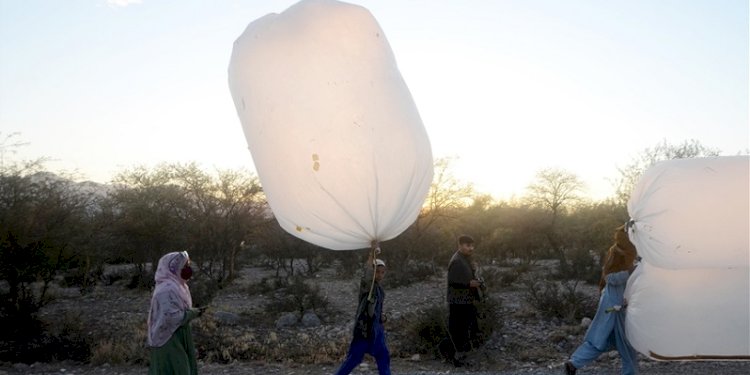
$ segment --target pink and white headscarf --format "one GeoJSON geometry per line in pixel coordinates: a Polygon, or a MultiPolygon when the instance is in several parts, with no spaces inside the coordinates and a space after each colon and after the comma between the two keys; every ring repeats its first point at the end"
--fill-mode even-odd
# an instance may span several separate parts
{"type": "Polygon", "coordinates": [[[167,253],[159,261],[155,276],[155,288],[152,296],[148,322],[148,331],[147,344],[151,347],[159,347],[165,344],[182,323],[186,311],[192,307],[192,300],[188,285],[179,274],[189,259],[187,251],[167,253]]]}

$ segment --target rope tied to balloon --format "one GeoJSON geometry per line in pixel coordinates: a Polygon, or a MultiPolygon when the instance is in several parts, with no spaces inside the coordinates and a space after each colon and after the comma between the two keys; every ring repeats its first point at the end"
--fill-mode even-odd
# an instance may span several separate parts
{"type": "Polygon", "coordinates": [[[376,280],[377,264],[377,256],[380,254],[381,250],[379,245],[379,241],[373,240],[371,243],[370,255],[369,258],[372,259],[372,265],[371,263],[373,273],[372,274],[372,279],[368,296],[368,300],[370,303],[374,302],[373,295],[374,289],[374,285],[376,280]]]}

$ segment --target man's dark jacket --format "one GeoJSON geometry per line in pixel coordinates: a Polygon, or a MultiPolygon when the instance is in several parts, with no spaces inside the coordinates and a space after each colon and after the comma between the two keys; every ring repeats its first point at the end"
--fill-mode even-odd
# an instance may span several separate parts
{"type": "Polygon", "coordinates": [[[475,278],[475,271],[472,266],[471,259],[463,254],[458,250],[451,258],[448,268],[448,275],[447,302],[450,304],[471,304],[478,299],[477,292],[470,287],[470,281],[475,278]]]}

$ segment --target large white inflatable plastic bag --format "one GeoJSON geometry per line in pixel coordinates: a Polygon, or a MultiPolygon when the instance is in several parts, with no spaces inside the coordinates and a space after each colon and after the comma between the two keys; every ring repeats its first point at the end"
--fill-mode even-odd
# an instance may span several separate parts
{"type": "Polygon", "coordinates": [[[365,248],[373,242],[390,239],[404,231],[417,217],[432,181],[433,163],[429,140],[412,97],[397,67],[394,56],[383,32],[369,11],[362,7],[331,0],[303,0],[280,14],[269,14],[251,23],[235,42],[228,71],[230,88],[260,180],[276,218],[285,230],[309,242],[334,250],[365,248]]]}
{"type": "Polygon", "coordinates": [[[750,269],[746,267],[672,270],[656,267],[644,262],[636,268],[628,283],[626,297],[629,301],[626,318],[626,332],[632,346],[641,353],[654,359],[709,360],[738,358],[750,354],[750,269]]]}
{"type": "Polygon", "coordinates": [[[627,205],[632,222],[628,232],[643,261],[629,280],[624,294],[627,299],[626,332],[633,347],[641,353],[655,359],[670,360],[693,360],[750,359],[750,156],[733,156],[674,160],[658,163],[643,174],[627,205]]]}
{"type": "Polygon", "coordinates": [[[634,229],[631,233],[631,241],[637,242],[639,255],[652,264],[664,268],[685,268],[728,267],[748,264],[750,260],[748,248],[750,221],[750,159],[746,156],[680,159],[658,163],[645,172],[632,193],[628,206],[630,217],[634,219],[634,229]]]}

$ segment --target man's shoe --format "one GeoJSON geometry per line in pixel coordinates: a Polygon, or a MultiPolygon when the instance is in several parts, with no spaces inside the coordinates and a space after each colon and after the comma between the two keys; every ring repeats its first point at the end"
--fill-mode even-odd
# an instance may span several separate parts
{"type": "Polygon", "coordinates": [[[572,364],[570,361],[566,361],[564,365],[565,373],[565,375],[575,375],[577,370],[572,364]]]}

